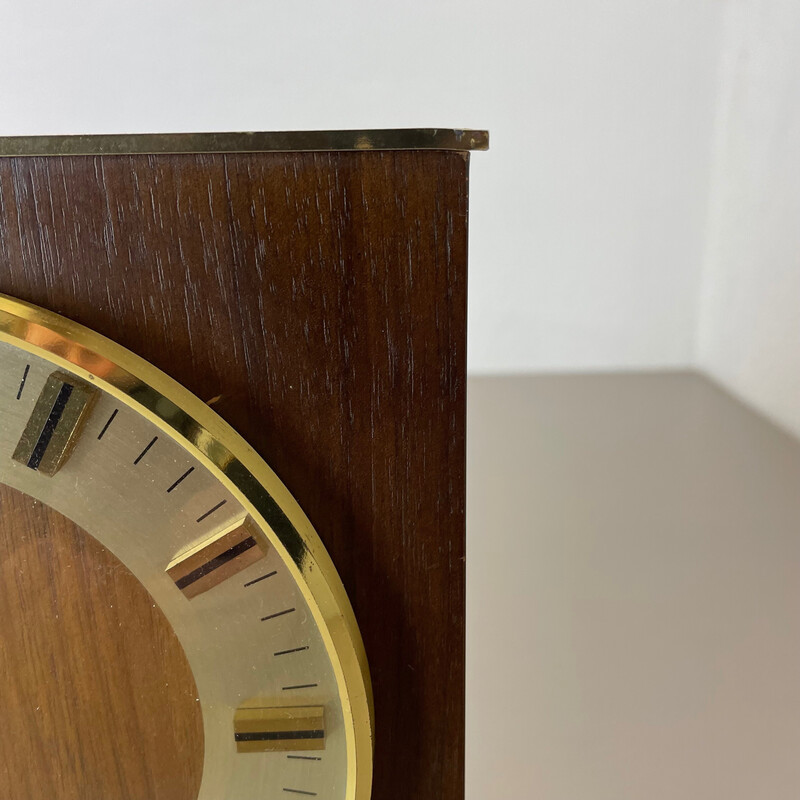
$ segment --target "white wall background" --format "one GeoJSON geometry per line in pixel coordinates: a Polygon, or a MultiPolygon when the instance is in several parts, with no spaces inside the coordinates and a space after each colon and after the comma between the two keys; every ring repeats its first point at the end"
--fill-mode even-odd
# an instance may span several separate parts
{"type": "Polygon", "coordinates": [[[490,5],[473,0],[301,2],[178,0],[78,0],[74,2],[0,0],[0,134],[430,126],[488,127],[493,151],[473,157],[470,367],[473,372],[573,371],[676,367],[698,364],[785,425],[800,431],[797,292],[798,286],[798,102],[800,87],[800,8],[791,0],[500,0],[490,5]]]}
{"type": "Polygon", "coordinates": [[[439,125],[489,127],[494,150],[474,157],[473,198],[471,358],[474,370],[515,370],[686,364],[690,356],[697,266],[701,255],[721,6],[710,0],[617,0],[600,4],[583,0],[481,3],[473,2],[304,2],[80,2],[3,2],[3,46],[0,52],[0,134],[177,130],[439,125]]]}
{"type": "Polygon", "coordinates": [[[796,434],[800,434],[800,5],[794,0],[740,0],[730,4],[726,18],[720,77],[709,215],[697,341],[697,363],[715,378],[796,434]]]}
{"type": "Polygon", "coordinates": [[[518,10],[495,22],[499,61],[484,60],[496,98],[476,115],[491,128],[493,152],[473,159],[470,359],[472,372],[626,369],[683,366],[691,360],[700,261],[703,248],[722,6],[719,2],[670,0],[514,3],[518,10]]]}

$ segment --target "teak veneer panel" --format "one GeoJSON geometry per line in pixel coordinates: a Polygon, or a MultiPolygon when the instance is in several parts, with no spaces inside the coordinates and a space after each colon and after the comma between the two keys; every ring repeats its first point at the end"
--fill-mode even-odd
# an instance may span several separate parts
{"type": "Polygon", "coordinates": [[[261,453],[297,498],[329,549],[353,603],[371,665],[376,707],[375,799],[458,800],[463,797],[464,697],[464,565],[466,277],[468,156],[457,152],[385,152],[29,158],[0,159],[0,290],[65,315],[112,338],[158,366],[207,401],[261,453]]]}

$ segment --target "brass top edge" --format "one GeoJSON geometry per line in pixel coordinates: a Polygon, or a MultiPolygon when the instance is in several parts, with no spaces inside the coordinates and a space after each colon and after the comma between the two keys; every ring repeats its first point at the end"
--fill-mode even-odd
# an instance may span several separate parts
{"type": "Polygon", "coordinates": [[[295,152],[309,152],[407,150],[484,151],[489,148],[489,133],[483,130],[421,129],[257,132],[181,133],[0,137],[0,157],[128,155],[295,152]]]}

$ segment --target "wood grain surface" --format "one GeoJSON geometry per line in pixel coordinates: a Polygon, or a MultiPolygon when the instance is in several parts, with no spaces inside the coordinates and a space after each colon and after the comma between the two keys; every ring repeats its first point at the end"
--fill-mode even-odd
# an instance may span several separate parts
{"type": "Polygon", "coordinates": [[[198,795],[203,763],[203,727],[194,681],[186,657],[169,623],[139,581],[98,542],[60,514],[13,489],[0,484],[0,618],[3,624],[0,639],[0,710],[0,797],[24,800],[55,798],[62,800],[191,800],[198,795]]]}
{"type": "Polygon", "coordinates": [[[437,152],[77,157],[0,159],[0,291],[59,312],[108,336],[153,362],[208,402],[264,456],[300,502],[331,553],[353,602],[372,670],[376,707],[375,799],[457,800],[463,797],[464,695],[464,520],[467,155],[437,152]]]}

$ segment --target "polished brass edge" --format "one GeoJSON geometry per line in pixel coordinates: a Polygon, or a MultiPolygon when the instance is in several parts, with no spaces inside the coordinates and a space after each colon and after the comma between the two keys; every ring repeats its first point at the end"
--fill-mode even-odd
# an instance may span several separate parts
{"type": "Polygon", "coordinates": [[[377,151],[407,150],[484,151],[489,148],[489,133],[483,130],[429,128],[425,129],[395,129],[319,131],[233,132],[81,135],[59,136],[22,136],[0,137],[0,157],[148,155],[234,153],[377,151]]]}

